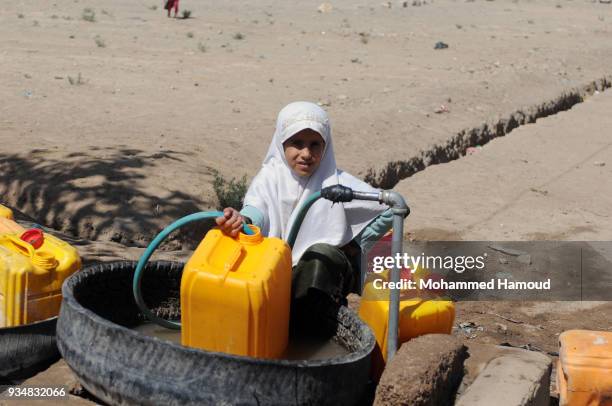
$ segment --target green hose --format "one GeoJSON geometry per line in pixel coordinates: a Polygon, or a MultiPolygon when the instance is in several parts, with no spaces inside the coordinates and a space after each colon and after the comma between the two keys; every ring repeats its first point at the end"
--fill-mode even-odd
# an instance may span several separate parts
{"type": "Polygon", "coordinates": [[[292,226],[287,239],[287,242],[291,249],[293,247],[298,233],[302,223],[309,209],[321,196],[321,192],[319,191],[314,193],[309,196],[301,207],[292,226]]]}
{"type": "MultiPolygon", "coordinates": [[[[189,223],[205,219],[223,216],[223,212],[216,212],[199,212],[181,218],[162,230],[148,246],[140,258],[136,268],[133,280],[133,292],[136,303],[144,315],[153,322],[159,325],[170,329],[181,330],[181,323],[173,322],[156,316],[147,306],[142,296],[141,287],[141,283],[144,267],[153,253],[165,238],[172,232],[189,223]]],[[[309,209],[321,196],[321,192],[316,192],[309,196],[300,209],[289,233],[287,240],[288,245],[293,248],[298,233],[301,225],[309,209]]],[[[253,232],[245,223],[242,230],[246,234],[253,234],[253,232]]]]}
{"type": "MultiPolygon", "coordinates": [[[[153,253],[165,238],[174,231],[187,224],[205,219],[223,216],[223,212],[213,211],[207,212],[199,212],[181,218],[177,220],[160,232],[148,246],[140,258],[136,268],[133,280],[133,292],[136,303],[144,315],[153,322],[161,326],[171,329],[180,330],[182,324],[175,322],[169,321],[153,314],[144,301],[141,290],[141,283],[144,267],[153,253]]],[[[254,232],[245,224],[243,226],[243,232],[250,235],[254,232]]]]}

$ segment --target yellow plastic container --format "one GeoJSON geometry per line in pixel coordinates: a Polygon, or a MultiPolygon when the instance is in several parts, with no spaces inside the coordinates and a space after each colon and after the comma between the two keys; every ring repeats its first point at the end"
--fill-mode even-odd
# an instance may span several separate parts
{"type": "Polygon", "coordinates": [[[0,234],[19,234],[24,233],[25,229],[13,220],[9,218],[3,217],[0,216],[0,234]]]}
{"type": "MultiPolygon", "coordinates": [[[[422,298],[418,296],[418,292],[402,291],[400,298],[398,345],[418,336],[435,333],[444,334],[451,334],[455,316],[455,309],[452,301],[439,298],[422,298]]],[[[362,294],[362,298],[359,311],[359,315],[372,329],[376,339],[377,345],[372,357],[372,377],[378,379],[382,373],[387,357],[388,322],[390,290],[376,289],[374,279],[388,280],[388,270],[382,273],[371,275],[365,285],[362,294]]],[[[379,282],[378,287],[382,287],[379,282]]]]}
{"type": "Polygon", "coordinates": [[[81,260],[75,248],[49,234],[44,234],[44,242],[39,249],[20,239],[18,234],[0,234],[0,327],[11,327],[47,319],[58,315],[62,298],[61,293],[61,287],[64,280],[81,267],[81,260]]]}
{"type": "Polygon", "coordinates": [[[257,227],[251,226],[256,235],[241,234],[236,238],[229,237],[216,228],[209,231],[184,268],[181,284],[181,320],[182,324],[181,341],[183,345],[208,350],[261,358],[280,358],[287,348],[288,336],[291,283],[291,254],[288,245],[279,238],[264,238],[257,227]]]}
{"type": "Polygon", "coordinates": [[[612,332],[580,330],[570,330],[562,333],[559,338],[560,347],[559,358],[557,366],[557,385],[559,393],[559,405],[596,406],[612,406],[612,332]]]}
{"type": "Polygon", "coordinates": [[[13,219],[13,213],[11,209],[7,207],[0,204],[0,218],[13,219]]]}

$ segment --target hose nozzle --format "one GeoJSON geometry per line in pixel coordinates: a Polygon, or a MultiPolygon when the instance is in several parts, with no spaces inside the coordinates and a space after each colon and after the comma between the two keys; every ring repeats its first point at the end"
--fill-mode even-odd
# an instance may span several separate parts
{"type": "Polygon", "coordinates": [[[338,184],[323,188],[321,191],[321,197],[322,197],[335,203],[342,202],[349,202],[353,200],[353,190],[349,187],[338,184]]]}

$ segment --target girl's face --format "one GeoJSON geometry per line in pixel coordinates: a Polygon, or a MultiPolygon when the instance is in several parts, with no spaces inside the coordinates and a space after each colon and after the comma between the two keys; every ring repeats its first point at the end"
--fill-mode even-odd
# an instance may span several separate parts
{"type": "Polygon", "coordinates": [[[299,176],[304,177],[312,175],[318,167],[321,161],[325,145],[325,142],[319,133],[311,129],[304,129],[291,137],[283,143],[284,151],[286,160],[290,168],[299,176]]]}

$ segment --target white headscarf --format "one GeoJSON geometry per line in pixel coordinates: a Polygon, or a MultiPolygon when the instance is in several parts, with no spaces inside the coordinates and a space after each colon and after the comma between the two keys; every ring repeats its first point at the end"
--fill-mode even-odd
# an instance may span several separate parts
{"type": "MultiPolygon", "coordinates": [[[[254,206],[264,214],[263,235],[270,237],[277,237],[286,240],[296,215],[307,197],[327,186],[341,184],[360,191],[377,191],[371,186],[347,173],[337,169],[336,164],[328,117],[325,111],[315,104],[307,102],[294,102],[283,108],[278,115],[276,130],[261,169],[252,182],[245,196],[244,205],[254,206]],[[286,161],[283,144],[288,138],[305,129],[311,129],[320,134],[325,142],[324,152],[319,166],[313,174],[308,177],[300,177],[293,172],[286,161]]],[[[302,224],[292,251],[294,266],[307,248],[316,243],[326,243],[336,246],[342,246],[348,243],[364,229],[377,215],[387,209],[385,205],[370,201],[355,200],[351,202],[334,204],[326,199],[319,199],[309,210],[302,224]]]]}

